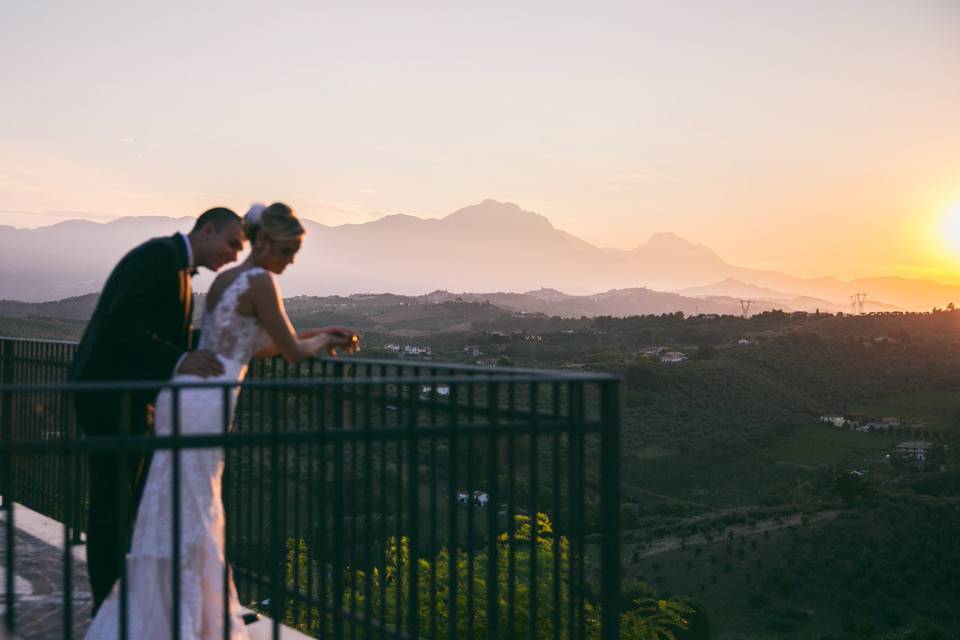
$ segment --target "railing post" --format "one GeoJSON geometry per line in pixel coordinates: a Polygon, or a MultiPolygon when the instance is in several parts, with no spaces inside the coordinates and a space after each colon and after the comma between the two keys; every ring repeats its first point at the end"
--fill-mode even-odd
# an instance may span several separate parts
{"type": "Polygon", "coordinates": [[[409,505],[408,522],[409,557],[408,562],[408,627],[407,632],[411,638],[418,638],[420,634],[419,607],[420,588],[419,571],[419,553],[420,549],[419,528],[419,447],[418,430],[419,426],[418,401],[420,381],[408,383],[409,403],[407,415],[407,484],[409,505]]]}
{"type": "MultiPolygon", "coordinates": [[[[13,403],[12,393],[8,391],[0,391],[0,436],[4,444],[4,454],[3,465],[6,469],[8,464],[12,464],[12,459],[6,460],[8,452],[7,447],[12,443],[13,429],[13,403]]],[[[3,339],[0,343],[0,385],[8,385],[13,383],[13,369],[15,341],[3,339]]],[[[13,478],[11,472],[5,471],[0,476],[0,510],[10,510],[10,501],[7,496],[11,488],[7,486],[8,480],[13,478]]]]}
{"type": "Polygon", "coordinates": [[[619,381],[611,380],[601,383],[602,430],[601,435],[601,563],[602,572],[601,595],[602,602],[601,621],[601,639],[606,640],[619,640],[620,590],[620,459],[619,432],[620,425],[619,381]]]}
{"type": "MultiPolygon", "coordinates": [[[[12,392],[4,391],[0,400],[0,442],[2,442],[2,456],[0,456],[0,477],[4,498],[4,506],[6,513],[4,563],[5,575],[4,624],[6,629],[11,635],[15,628],[15,599],[14,584],[15,568],[14,523],[15,511],[13,507],[15,492],[13,467],[15,458],[12,451],[13,439],[12,392]]],[[[0,382],[7,384],[12,383],[14,349],[15,342],[3,339],[0,343],[2,350],[0,357],[0,382]]]]}

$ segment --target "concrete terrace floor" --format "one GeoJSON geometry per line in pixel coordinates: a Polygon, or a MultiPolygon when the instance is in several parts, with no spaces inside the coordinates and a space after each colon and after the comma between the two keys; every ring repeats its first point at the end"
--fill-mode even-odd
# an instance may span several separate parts
{"type": "MultiPolygon", "coordinates": [[[[65,562],[62,544],[54,545],[46,533],[56,533],[62,539],[62,526],[37,528],[45,523],[18,507],[14,522],[15,565],[14,569],[16,602],[15,607],[16,627],[15,638],[32,639],[66,638],[64,631],[64,601],[63,586],[65,562]],[[23,526],[17,521],[24,517],[23,526]]],[[[72,578],[72,636],[82,639],[88,625],[92,605],[85,561],[85,547],[73,547],[72,578]]],[[[1,512],[0,520],[0,560],[0,611],[5,612],[6,586],[6,512],[1,512]]],[[[0,630],[0,638],[4,632],[0,630]]]]}
{"type": "MultiPolygon", "coordinates": [[[[6,596],[6,511],[0,511],[0,639],[47,640],[67,637],[64,628],[64,601],[63,585],[65,562],[63,547],[64,530],[61,524],[20,505],[16,505],[14,524],[15,565],[14,570],[15,615],[16,619],[15,630],[12,636],[5,630],[4,620],[6,596]]],[[[86,568],[86,549],[84,545],[72,546],[72,614],[70,627],[73,638],[83,638],[89,623],[92,602],[86,568]]],[[[266,640],[272,638],[272,621],[264,616],[258,622],[246,627],[251,640],[266,640]]],[[[279,636],[283,640],[307,640],[308,636],[289,628],[281,626],[279,636]]]]}

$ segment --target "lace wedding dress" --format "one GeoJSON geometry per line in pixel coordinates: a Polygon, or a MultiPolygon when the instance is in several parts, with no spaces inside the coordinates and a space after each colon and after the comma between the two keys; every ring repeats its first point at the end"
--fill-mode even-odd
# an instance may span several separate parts
{"type": "MultiPolygon", "coordinates": [[[[238,599],[232,576],[225,586],[225,523],[221,492],[224,456],[221,448],[189,449],[180,451],[180,638],[224,638],[224,587],[228,590],[230,630],[228,637],[233,640],[248,639],[240,614],[238,599]]],[[[134,526],[131,549],[127,558],[127,637],[132,639],[159,640],[173,637],[173,513],[171,503],[173,491],[173,456],[171,450],[159,450],[154,453],[134,526]]],[[[257,267],[241,272],[227,288],[215,308],[204,316],[198,348],[215,352],[225,368],[223,376],[204,380],[238,382],[244,378],[252,354],[270,341],[256,319],[237,314],[238,298],[247,290],[251,276],[270,272],[257,267]]],[[[179,395],[179,427],[181,435],[224,433],[224,391],[220,388],[182,389],[179,395]]],[[[85,638],[89,640],[120,638],[120,585],[119,580],[95,616],[85,638]]],[[[161,436],[173,434],[173,393],[165,389],[158,395],[155,413],[155,435],[161,436]]],[[[230,390],[226,419],[230,425],[239,389],[230,390]]],[[[175,375],[173,381],[195,381],[203,379],[190,375],[175,375]]]]}

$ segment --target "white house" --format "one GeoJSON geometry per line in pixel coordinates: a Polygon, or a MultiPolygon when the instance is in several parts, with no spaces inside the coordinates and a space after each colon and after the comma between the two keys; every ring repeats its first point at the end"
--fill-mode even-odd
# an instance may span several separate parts
{"type": "MultiPolygon", "coordinates": [[[[446,384],[437,384],[435,388],[436,395],[442,397],[448,397],[450,393],[450,387],[446,384]]],[[[430,384],[421,385],[420,394],[422,398],[429,398],[431,394],[434,390],[434,386],[430,384]]]]}
{"type": "Polygon", "coordinates": [[[677,363],[685,361],[687,357],[684,353],[676,351],[669,351],[664,353],[660,357],[660,362],[665,363],[677,363]]]}
{"type": "Polygon", "coordinates": [[[919,461],[925,461],[929,452],[933,445],[931,441],[906,441],[896,445],[896,452],[901,456],[919,461]]]}
{"type": "Polygon", "coordinates": [[[422,347],[414,345],[404,345],[403,349],[403,353],[411,355],[432,355],[432,348],[428,346],[429,347],[422,347]]]}
{"type": "Polygon", "coordinates": [[[658,346],[652,346],[648,347],[645,347],[638,349],[638,355],[645,355],[651,357],[651,358],[659,356],[666,351],[667,351],[666,347],[658,346]]]}
{"type": "Polygon", "coordinates": [[[462,490],[457,492],[457,501],[466,504],[475,504],[485,508],[489,501],[489,495],[485,492],[477,490],[471,493],[462,490]]]}
{"type": "Polygon", "coordinates": [[[837,415],[823,415],[819,417],[820,421],[824,423],[830,424],[835,427],[841,428],[847,425],[847,420],[845,417],[837,415]]]}

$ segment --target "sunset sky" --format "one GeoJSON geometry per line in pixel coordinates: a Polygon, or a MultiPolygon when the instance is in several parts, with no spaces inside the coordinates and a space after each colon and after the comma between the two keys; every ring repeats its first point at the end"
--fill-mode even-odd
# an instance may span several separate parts
{"type": "Polygon", "coordinates": [[[908,275],[960,283],[960,3],[955,0],[874,0],[833,2],[406,2],[136,2],[58,3],[35,0],[0,3],[0,224],[34,228],[72,217],[103,221],[124,215],[194,215],[218,203],[244,210],[251,200],[285,199],[306,217],[329,224],[366,222],[390,212],[435,218],[487,198],[510,201],[546,216],[558,227],[601,246],[632,248],[660,230],[711,246],[730,262],[806,275],[908,275]]]}

